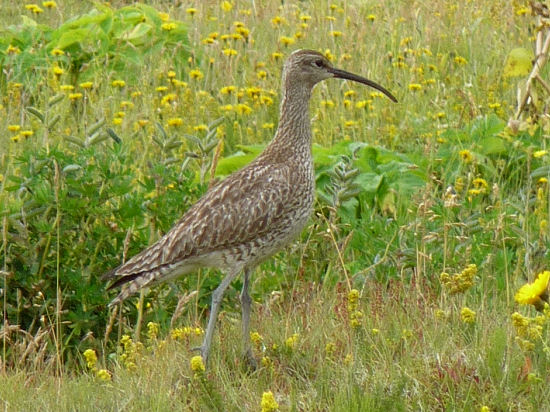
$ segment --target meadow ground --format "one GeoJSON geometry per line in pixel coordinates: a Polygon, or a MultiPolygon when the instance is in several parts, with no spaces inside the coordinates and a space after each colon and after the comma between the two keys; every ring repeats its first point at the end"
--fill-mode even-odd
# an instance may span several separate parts
{"type": "Polygon", "coordinates": [[[290,411],[539,411],[550,410],[548,369],[550,365],[548,293],[549,190],[547,90],[538,83],[529,104],[517,122],[507,125],[517,109],[517,89],[529,75],[538,23],[526,1],[329,1],[251,2],[242,0],[168,2],[157,0],[145,4],[68,2],[4,3],[0,19],[0,283],[4,323],[0,335],[0,402],[5,411],[167,410],[290,411]],[[311,107],[317,187],[315,212],[300,239],[256,270],[253,286],[252,340],[260,368],[249,372],[242,362],[237,280],[224,300],[209,366],[205,371],[192,349],[201,342],[211,294],[222,275],[206,269],[138,295],[113,311],[106,306],[115,293],[107,291],[99,276],[157,239],[204,193],[213,178],[222,178],[251,160],[271,138],[277,126],[280,75],[283,59],[299,47],[319,50],[338,67],[369,77],[395,93],[400,103],[394,104],[375,91],[345,82],[326,81],[315,89],[311,107]]]}

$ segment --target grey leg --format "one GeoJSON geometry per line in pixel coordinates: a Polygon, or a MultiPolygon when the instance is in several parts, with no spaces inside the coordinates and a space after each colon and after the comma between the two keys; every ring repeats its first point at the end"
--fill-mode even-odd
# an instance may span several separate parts
{"type": "Polygon", "coordinates": [[[239,273],[240,269],[232,271],[224,278],[219,286],[213,293],[212,298],[211,311],[203,344],[200,349],[204,363],[207,364],[213,335],[221,302],[226,289],[239,273]]]}
{"type": "Polygon", "coordinates": [[[255,360],[253,354],[250,341],[250,328],[249,330],[250,318],[251,306],[252,300],[249,294],[249,287],[250,269],[246,268],[244,272],[244,277],[242,289],[240,297],[242,308],[242,323],[243,345],[243,352],[246,360],[251,367],[255,369],[257,365],[255,360]]]}

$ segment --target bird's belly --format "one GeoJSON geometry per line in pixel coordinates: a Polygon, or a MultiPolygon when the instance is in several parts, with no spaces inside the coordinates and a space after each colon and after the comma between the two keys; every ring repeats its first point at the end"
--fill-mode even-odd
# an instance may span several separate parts
{"type": "Polygon", "coordinates": [[[306,225],[310,215],[309,210],[307,213],[303,213],[288,220],[287,225],[282,225],[275,229],[256,239],[251,241],[239,248],[243,259],[246,260],[245,266],[252,268],[271,256],[278,252],[296,239],[306,225]]]}

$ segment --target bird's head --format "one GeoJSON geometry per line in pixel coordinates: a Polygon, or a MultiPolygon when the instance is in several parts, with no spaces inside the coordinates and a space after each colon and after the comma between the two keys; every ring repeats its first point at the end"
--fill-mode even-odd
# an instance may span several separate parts
{"type": "Polygon", "coordinates": [[[287,59],[284,66],[283,75],[286,81],[290,81],[307,86],[311,89],[316,84],[326,79],[333,78],[345,79],[361,83],[374,88],[380,91],[390,98],[392,101],[397,102],[397,99],[388,90],[376,83],[363,77],[334,67],[326,57],[317,51],[309,50],[297,50],[290,55],[287,59]]]}

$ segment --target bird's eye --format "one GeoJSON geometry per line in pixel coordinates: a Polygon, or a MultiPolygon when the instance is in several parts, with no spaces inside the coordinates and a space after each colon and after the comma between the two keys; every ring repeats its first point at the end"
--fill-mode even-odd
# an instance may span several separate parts
{"type": "Polygon", "coordinates": [[[323,61],[320,59],[316,60],[315,60],[313,64],[317,67],[320,68],[324,66],[323,61]]]}

